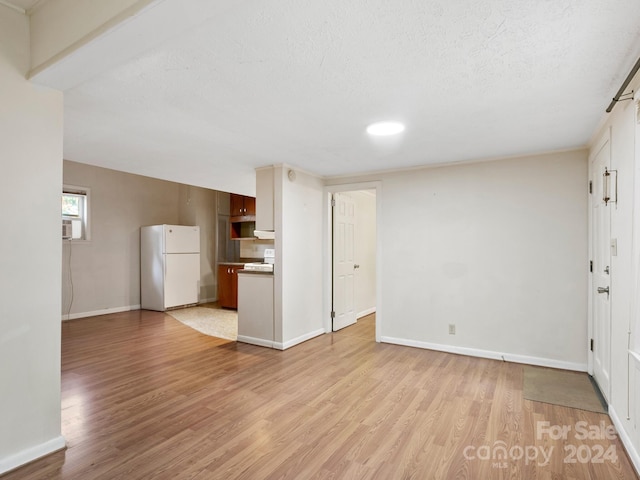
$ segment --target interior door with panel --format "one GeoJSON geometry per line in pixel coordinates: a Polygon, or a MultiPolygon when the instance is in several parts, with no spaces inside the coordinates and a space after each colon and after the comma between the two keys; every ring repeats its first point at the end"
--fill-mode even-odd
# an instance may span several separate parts
{"type": "Polygon", "coordinates": [[[592,242],[592,290],[591,294],[592,302],[592,341],[593,375],[605,398],[609,401],[610,395],[610,366],[611,326],[610,285],[611,245],[610,218],[611,202],[606,200],[610,187],[605,173],[610,167],[610,141],[606,140],[592,161],[591,170],[592,193],[591,198],[591,212],[592,224],[591,228],[592,242]]]}
{"type": "Polygon", "coordinates": [[[334,314],[333,325],[334,332],[356,322],[355,299],[355,270],[357,266],[354,261],[355,245],[355,201],[347,194],[337,192],[334,196],[333,219],[333,310],[334,314]]]}

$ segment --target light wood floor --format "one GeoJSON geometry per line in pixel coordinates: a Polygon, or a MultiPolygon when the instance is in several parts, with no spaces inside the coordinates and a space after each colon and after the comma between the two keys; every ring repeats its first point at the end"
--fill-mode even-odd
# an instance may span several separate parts
{"type": "Polygon", "coordinates": [[[139,311],[64,322],[62,338],[62,420],[69,449],[49,456],[6,475],[3,480],[26,479],[318,479],[637,479],[618,440],[579,441],[571,431],[567,441],[552,441],[547,435],[537,438],[537,421],[573,426],[580,420],[592,425],[611,424],[606,415],[528,401],[522,398],[523,371],[521,365],[375,343],[373,317],[363,319],[355,326],[316,338],[284,352],[206,337],[162,313],[139,311]],[[528,461],[519,454],[555,448],[546,466],[541,458],[528,461]],[[580,462],[612,447],[619,460],[580,462]],[[506,460],[485,459],[505,445],[510,453],[506,460]],[[564,462],[573,447],[582,455],[573,463],[564,462]]]}

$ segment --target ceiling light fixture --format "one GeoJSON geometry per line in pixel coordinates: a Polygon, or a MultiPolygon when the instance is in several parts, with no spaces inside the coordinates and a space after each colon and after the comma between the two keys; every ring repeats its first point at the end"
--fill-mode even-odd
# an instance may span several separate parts
{"type": "Polygon", "coordinates": [[[379,123],[374,123],[368,126],[366,130],[369,135],[376,136],[384,136],[395,135],[400,133],[405,130],[405,126],[401,123],[397,122],[377,122],[379,123]]]}

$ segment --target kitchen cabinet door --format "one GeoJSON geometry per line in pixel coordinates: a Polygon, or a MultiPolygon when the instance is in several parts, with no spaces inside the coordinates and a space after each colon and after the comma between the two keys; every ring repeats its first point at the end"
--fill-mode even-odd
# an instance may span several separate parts
{"type": "Polygon", "coordinates": [[[244,202],[244,196],[235,194],[230,194],[230,216],[234,217],[235,216],[245,216],[244,209],[245,209],[244,202]]]}
{"type": "Polygon", "coordinates": [[[254,238],[253,233],[255,229],[255,218],[256,202],[254,197],[230,194],[230,233],[232,239],[249,238],[254,238]]]}
{"type": "Polygon", "coordinates": [[[221,307],[236,309],[237,307],[237,270],[242,269],[242,266],[222,265],[218,265],[218,302],[221,307]]]}
{"type": "Polygon", "coordinates": [[[238,217],[255,216],[256,212],[256,199],[253,197],[244,196],[235,194],[230,194],[230,217],[238,217]]]}
{"type": "Polygon", "coordinates": [[[256,199],[253,197],[249,197],[245,196],[244,199],[244,207],[245,211],[244,215],[253,216],[257,215],[256,214],[256,199]]]}
{"type": "Polygon", "coordinates": [[[273,347],[274,337],[273,310],[274,301],[273,294],[273,275],[267,274],[256,274],[240,273],[238,283],[239,302],[238,307],[238,341],[269,347],[273,347]]]}

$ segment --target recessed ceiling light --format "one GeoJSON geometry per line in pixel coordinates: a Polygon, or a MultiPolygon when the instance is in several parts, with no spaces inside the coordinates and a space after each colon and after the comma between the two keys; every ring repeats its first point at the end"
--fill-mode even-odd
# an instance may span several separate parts
{"type": "Polygon", "coordinates": [[[405,126],[401,123],[397,122],[379,122],[371,124],[367,128],[367,134],[375,136],[385,136],[394,135],[400,133],[405,130],[405,126]]]}

